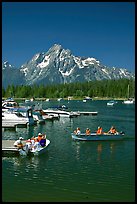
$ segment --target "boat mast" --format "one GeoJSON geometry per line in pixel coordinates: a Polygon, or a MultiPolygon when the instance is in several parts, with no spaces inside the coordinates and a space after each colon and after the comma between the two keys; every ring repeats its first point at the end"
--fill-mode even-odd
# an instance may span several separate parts
{"type": "Polygon", "coordinates": [[[129,100],[129,83],[128,85],[128,96],[127,94],[129,100]]]}

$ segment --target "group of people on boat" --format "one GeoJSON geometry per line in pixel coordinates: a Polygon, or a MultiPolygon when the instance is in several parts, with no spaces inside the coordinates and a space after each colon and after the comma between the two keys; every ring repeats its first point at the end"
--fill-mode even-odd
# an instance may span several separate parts
{"type": "MultiPolygon", "coordinates": [[[[110,130],[107,132],[103,132],[103,130],[101,126],[98,126],[98,128],[96,132],[97,135],[102,135],[103,134],[107,135],[108,134],[112,134],[113,135],[118,133],[118,132],[114,126],[111,126],[110,130]]],[[[78,126],[76,130],[74,130],[74,132],[75,134],[80,135],[81,133],[80,129],[78,126]]],[[[91,134],[91,130],[88,128],[86,128],[85,135],[90,135],[91,134]]]]}
{"type": "Polygon", "coordinates": [[[37,148],[46,146],[46,134],[39,133],[37,137],[33,137],[30,139],[26,140],[26,144],[23,144],[23,139],[24,139],[23,137],[19,137],[19,139],[14,142],[14,146],[18,148],[19,149],[27,150],[26,149],[27,146],[28,150],[32,150],[33,149],[35,150],[37,148]]]}

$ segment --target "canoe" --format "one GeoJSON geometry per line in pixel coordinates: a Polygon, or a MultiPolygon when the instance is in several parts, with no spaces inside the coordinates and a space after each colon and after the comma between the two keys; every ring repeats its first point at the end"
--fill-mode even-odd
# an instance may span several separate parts
{"type": "Polygon", "coordinates": [[[73,140],[86,141],[102,141],[117,140],[123,140],[124,138],[124,134],[122,131],[121,133],[115,134],[105,134],[97,135],[96,133],[92,133],[89,135],[85,135],[85,133],[81,133],[80,135],[76,135],[75,133],[71,133],[72,138],[73,140]]]}

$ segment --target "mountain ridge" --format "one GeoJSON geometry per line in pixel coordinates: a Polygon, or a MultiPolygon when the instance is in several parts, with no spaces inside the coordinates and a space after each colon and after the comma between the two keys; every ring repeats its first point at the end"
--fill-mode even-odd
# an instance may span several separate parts
{"type": "Polygon", "coordinates": [[[110,79],[117,79],[126,78],[128,79],[135,78],[135,74],[131,72],[124,68],[119,68],[113,67],[111,68],[101,64],[100,61],[92,57],[86,57],[74,56],[70,49],[64,49],[60,44],[55,44],[46,52],[41,52],[36,54],[28,61],[22,65],[18,69],[11,65],[10,65],[8,61],[2,63],[2,86],[6,88],[9,84],[18,85],[25,85],[42,84],[46,85],[53,84],[80,82],[97,80],[110,79]],[[8,77],[8,72],[10,72],[10,77],[8,77]]]}

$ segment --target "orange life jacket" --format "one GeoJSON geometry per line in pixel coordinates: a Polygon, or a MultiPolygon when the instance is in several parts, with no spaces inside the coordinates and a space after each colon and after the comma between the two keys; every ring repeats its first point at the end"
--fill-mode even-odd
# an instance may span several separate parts
{"type": "Polygon", "coordinates": [[[102,134],[102,128],[99,128],[96,133],[98,134],[102,134]]]}
{"type": "Polygon", "coordinates": [[[90,135],[91,131],[90,133],[90,130],[86,130],[86,135],[90,135]]]}
{"type": "Polygon", "coordinates": [[[38,136],[37,141],[38,139],[39,143],[42,138],[42,136],[38,136]]]}

